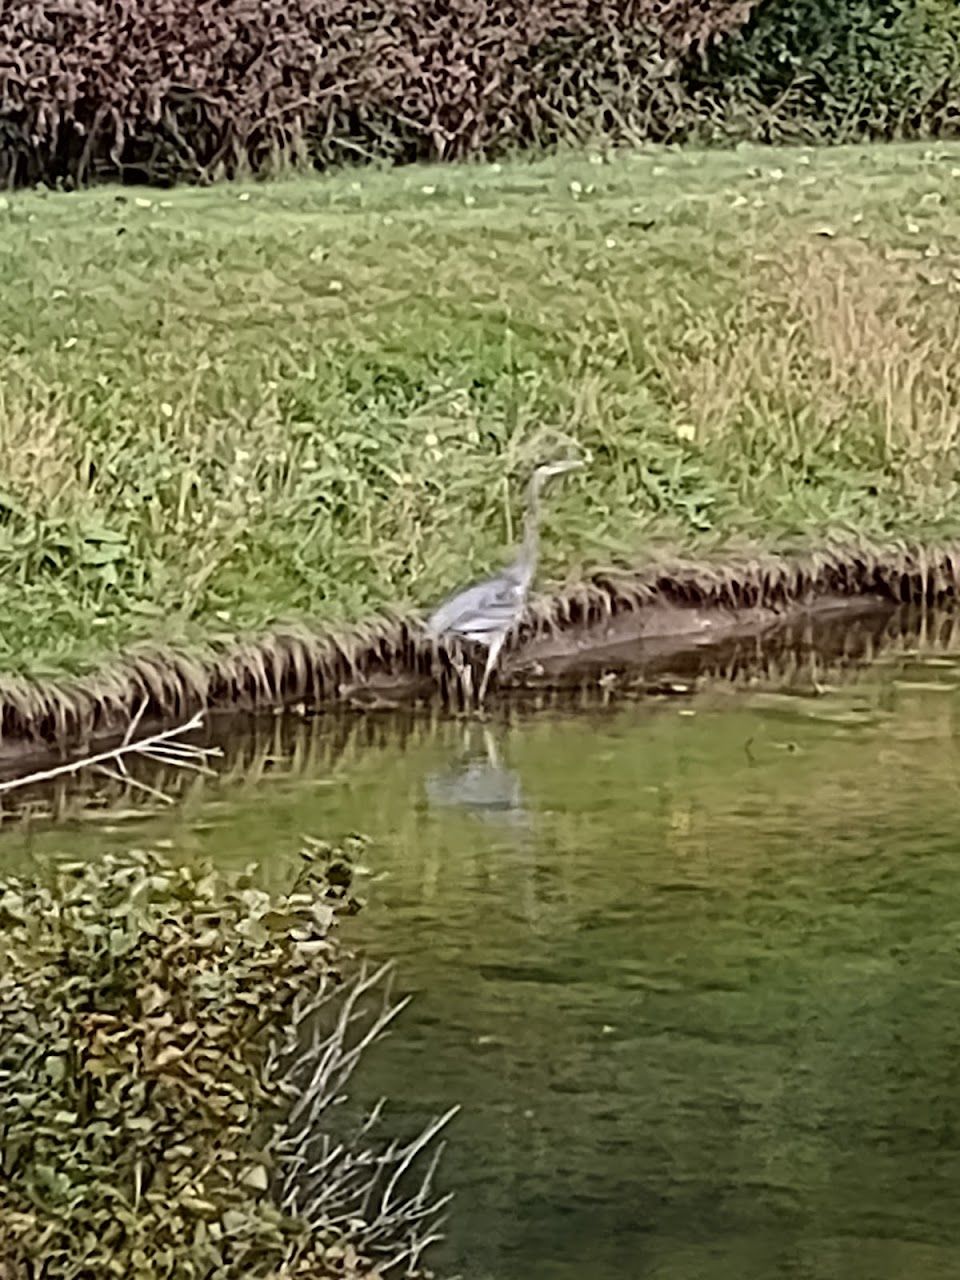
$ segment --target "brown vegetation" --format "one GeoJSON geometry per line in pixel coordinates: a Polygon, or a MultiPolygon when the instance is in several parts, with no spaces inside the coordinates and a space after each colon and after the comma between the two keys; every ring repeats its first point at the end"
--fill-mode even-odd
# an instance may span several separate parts
{"type": "Polygon", "coordinates": [[[558,136],[558,124],[589,105],[617,110],[616,81],[637,80],[642,96],[653,97],[669,57],[703,45],[744,23],[757,0],[539,0],[535,4],[466,0],[443,4],[392,0],[373,9],[355,0],[76,0],[67,6],[52,0],[0,0],[0,183],[64,179],[78,183],[104,172],[151,180],[203,178],[307,156],[316,161],[376,158],[453,157],[558,136]]]}

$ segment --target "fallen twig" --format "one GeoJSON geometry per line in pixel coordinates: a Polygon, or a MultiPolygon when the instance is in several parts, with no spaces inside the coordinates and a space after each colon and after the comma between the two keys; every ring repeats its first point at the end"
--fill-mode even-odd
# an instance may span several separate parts
{"type": "Polygon", "coordinates": [[[146,790],[169,804],[173,799],[156,789],[141,783],[128,775],[125,759],[138,756],[165,764],[209,774],[213,773],[207,761],[222,754],[221,749],[177,741],[184,735],[203,726],[203,712],[198,712],[187,722],[135,741],[133,735],[148,705],[144,700],[133,717],[121,743],[113,749],[19,777],[0,782],[0,795],[23,787],[47,782],[63,776],[74,775],[86,769],[93,769],[121,782],[146,790]],[[108,769],[112,764],[119,772],[108,769]]]}
{"type": "Polygon", "coordinates": [[[322,991],[294,1010],[284,1043],[276,1044],[270,1056],[269,1074],[283,1084],[282,1092],[294,1100],[268,1145],[278,1165],[277,1199],[283,1211],[300,1217],[311,1226],[346,1231],[358,1253],[378,1263],[378,1274],[417,1274],[423,1251],[440,1237],[443,1213],[452,1196],[433,1191],[433,1178],[445,1144],[437,1138],[460,1108],[452,1107],[408,1142],[393,1141],[381,1148],[370,1141],[384,1104],[379,1100],[350,1139],[337,1140],[326,1129],[327,1114],[344,1100],[344,1089],[365,1049],[382,1037],[407,1000],[393,1001],[389,983],[389,964],[370,972],[363,967],[346,988],[322,991]],[[334,999],[338,1005],[332,1027],[316,1017],[334,999]],[[368,1011],[362,1008],[363,997],[380,990],[381,1008],[368,1011]],[[309,1019],[315,1019],[309,1040],[304,1036],[309,1019]]]}

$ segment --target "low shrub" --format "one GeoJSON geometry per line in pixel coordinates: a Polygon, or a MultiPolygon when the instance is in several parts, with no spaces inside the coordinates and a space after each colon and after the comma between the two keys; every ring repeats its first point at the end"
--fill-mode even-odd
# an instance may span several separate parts
{"type": "Polygon", "coordinates": [[[400,1184],[380,1194],[411,1148],[371,1151],[368,1131],[347,1139],[332,1154],[325,1146],[329,1104],[342,1093],[368,1031],[378,1035],[397,1009],[389,1004],[361,1018],[363,998],[378,987],[379,976],[343,979],[333,932],[338,913],[351,907],[348,863],[340,852],[315,845],[300,882],[291,893],[270,897],[244,876],[224,876],[147,853],[105,857],[99,864],[67,867],[36,880],[5,879],[0,888],[0,1130],[4,1194],[0,1200],[0,1273],[7,1279],[133,1280],[352,1276],[391,1273],[385,1262],[417,1272],[418,1242],[439,1208],[424,1180],[408,1195],[400,1184]]]}

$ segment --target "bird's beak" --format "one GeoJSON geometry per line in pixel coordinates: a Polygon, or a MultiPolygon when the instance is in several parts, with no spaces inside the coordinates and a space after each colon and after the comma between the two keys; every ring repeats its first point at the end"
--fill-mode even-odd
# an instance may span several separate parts
{"type": "Polygon", "coordinates": [[[584,463],[581,459],[571,459],[541,465],[535,472],[535,481],[539,484],[551,478],[583,467],[584,463]]]}

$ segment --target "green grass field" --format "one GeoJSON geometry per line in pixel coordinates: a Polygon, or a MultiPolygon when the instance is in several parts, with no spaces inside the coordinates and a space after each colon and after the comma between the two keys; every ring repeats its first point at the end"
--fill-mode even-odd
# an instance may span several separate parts
{"type": "Polygon", "coordinates": [[[104,189],[78,194],[21,194],[0,200],[0,671],[50,674],[81,668],[138,639],[188,641],[301,617],[337,622],[362,617],[389,603],[422,604],[496,563],[514,534],[521,484],[559,431],[590,449],[592,465],[551,495],[544,578],[555,578],[661,546],[808,545],[834,532],[898,538],[960,531],[957,446],[960,394],[960,145],[795,151],[663,152],[553,159],[524,164],[349,173],[266,185],[166,192],[104,189]]]}

